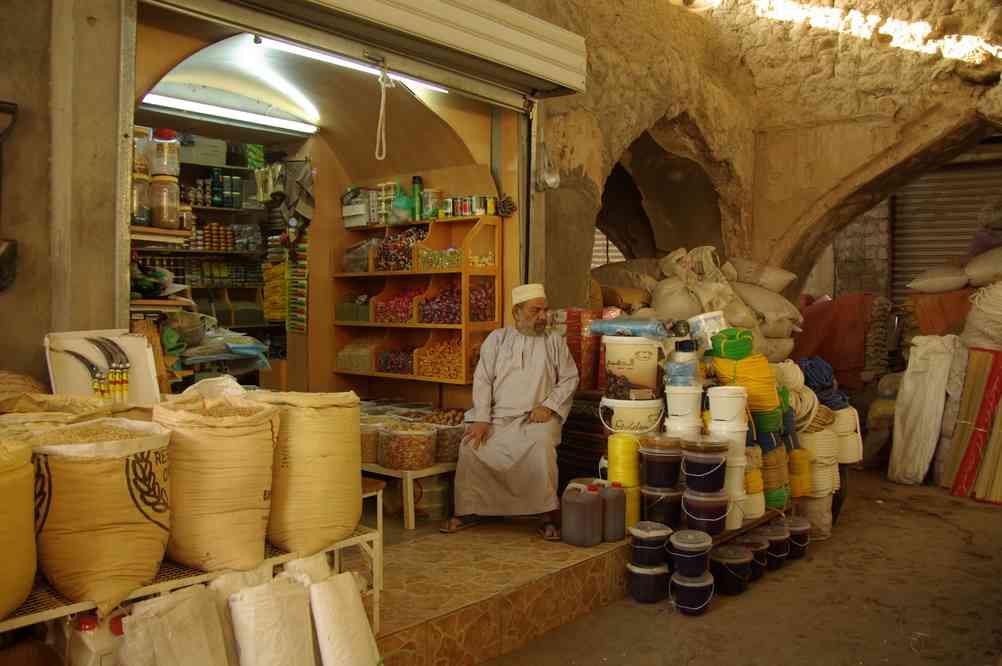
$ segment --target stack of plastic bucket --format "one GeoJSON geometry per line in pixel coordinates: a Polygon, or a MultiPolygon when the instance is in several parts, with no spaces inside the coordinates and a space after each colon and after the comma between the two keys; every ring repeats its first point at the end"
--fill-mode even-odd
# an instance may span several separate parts
{"type": "Polygon", "coordinates": [[[690,440],[698,438],[702,430],[702,386],[665,386],[666,409],[665,432],[678,438],[690,440]]]}
{"type": "Polygon", "coordinates": [[[725,488],[731,501],[725,529],[732,530],[741,528],[744,519],[743,508],[746,497],[745,482],[745,472],[747,463],[745,453],[748,429],[747,416],[747,390],[741,386],[717,386],[707,390],[709,401],[711,419],[709,425],[710,434],[714,439],[728,442],[725,488]]]}

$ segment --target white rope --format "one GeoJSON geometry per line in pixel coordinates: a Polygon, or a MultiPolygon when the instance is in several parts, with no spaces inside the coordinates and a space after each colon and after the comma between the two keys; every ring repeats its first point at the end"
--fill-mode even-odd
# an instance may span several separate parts
{"type": "Polygon", "coordinates": [[[385,159],[387,147],[386,140],[386,89],[395,87],[395,83],[389,76],[386,70],[382,69],[378,80],[380,87],[380,102],[376,136],[375,159],[381,161],[385,159]]]}

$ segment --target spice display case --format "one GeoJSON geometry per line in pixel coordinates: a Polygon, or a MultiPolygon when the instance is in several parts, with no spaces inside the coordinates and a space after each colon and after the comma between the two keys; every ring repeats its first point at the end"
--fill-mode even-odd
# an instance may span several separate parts
{"type": "Polygon", "coordinates": [[[487,215],[436,219],[389,226],[380,224],[342,230],[346,242],[333,253],[335,353],[364,335],[366,328],[387,328],[386,340],[379,350],[400,350],[403,340],[415,345],[413,374],[380,371],[374,358],[372,371],[348,370],[338,363],[333,372],[339,373],[457,384],[471,384],[476,363],[474,357],[487,334],[501,325],[503,295],[501,282],[502,218],[487,215]],[[412,227],[427,228],[427,236],[410,248],[411,256],[396,260],[397,265],[410,265],[410,270],[377,271],[377,245],[412,227]],[[382,282],[382,289],[371,300],[371,321],[347,320],[338,314],[338,306],[351,300],[350,295],[372,292],[372,282],[382,282]],[[405,312],[398,301],[417,284],[423,286],[423,292],[413,298],[409,312],[405,312]],[[429,350],[444,350],[449,345],[448,362],[438,363],[429,350]],[[447,297],[450,290],[458,290],[458,314],[447,297]],[[416,341],[405,336],[412,332],[425,337],[416,341]]]}

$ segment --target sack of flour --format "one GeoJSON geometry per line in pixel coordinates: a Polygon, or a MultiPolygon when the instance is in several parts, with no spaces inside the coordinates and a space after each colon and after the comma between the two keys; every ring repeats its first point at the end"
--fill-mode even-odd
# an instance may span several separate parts
{"type": "Polygon", "coordinates": [[[272,497],[268,533],[270,542],[286,550],[310,554],[350,535],[357,527],[361,514],[361,453],[359,418],[359,400],[354,393],[308,393],[255,391],[247,394],[249,400],[276,406],[280,410],[281,426],[274,459],[272,497]]]}
{"type": "Polygon", "coordinates": [[[26,443],[0,440],[0,541],[4,550],[4,565],[0,569],[0,620],[16,608],[29,596],[36,572],[36,549],[34,529],[34,469],[31,463],[31,447],[26,443]]]}
{"type": "Polygon", "coordinates": [[[196,393],[154,406],[153,421],[171,429],[171,486],[173,502],[173,521],[168,549],[169,559],[205,571],[226,569],[247,570],[263,562],[272,487],[272,461],[279,430],[278,411],[275,407],[237,397],[210,400],[196,393]]]}
{"type": "Polygon", "coordinates": [[[171,527],[169,452],[170,431],[156,424],[107,418],[50,430],[30,437],[35,463],[35,499],[38,560],[42,572],[55,589],[71,601],[94,601],[101,616],[112,610],[134,590],[151,582],[159,569],[171,527]]]}

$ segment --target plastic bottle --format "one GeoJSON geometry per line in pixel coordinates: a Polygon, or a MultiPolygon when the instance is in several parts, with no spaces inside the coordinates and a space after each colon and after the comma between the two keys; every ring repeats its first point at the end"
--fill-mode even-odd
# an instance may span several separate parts
{"type": "Polygon", "coordinates": [[[603,501],[603,533],[604,541],[609,542],[619,541],[625,538],[626,532],[626,495],[621,483],[613,482],[612,484],[602,489],[599,493],[603,501]]]}
{"type": "Polygon", "coordinates": [[[583,487],[577,484],[569,485],[562,498],[562,540],[568,544],[584,547],[590,547],[600,544],[603,538],[603,505],[602,498],[598,492],[598,487],[594,485],[583,487]]]}
{"type": "Polygon", "coordinates": [[[423,189],[423,179],[419,176],[413,176],[412,181],[412,192],[413,220],[417,221],[422,219],[422,198],[421,194],[423,189]]]}
{"type": "Polygon", "coordinates": [[[178,177],[180,170],[180,143],[177,138],[177,134],[173,129],[159,128],[154,131],[154,138],[151,157],[150,172],[151,176],[164,175],[178,177]]]}
{"type": "Polygon", "coordinates": [[[97,617],[91,614],[79,615],[69,638],[68,647],[69,657],[68,661],[71,666],[102,666],[118,664],[117,653],[122,641],[122,619],[121,615],[99,623],[97,617]]]}

